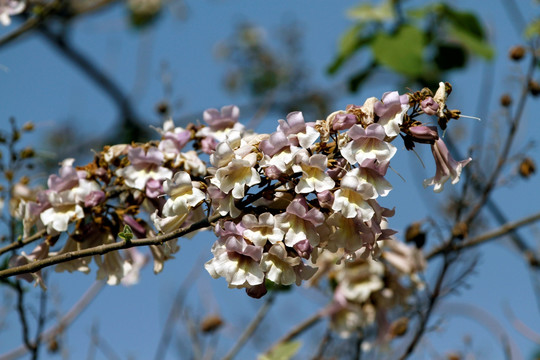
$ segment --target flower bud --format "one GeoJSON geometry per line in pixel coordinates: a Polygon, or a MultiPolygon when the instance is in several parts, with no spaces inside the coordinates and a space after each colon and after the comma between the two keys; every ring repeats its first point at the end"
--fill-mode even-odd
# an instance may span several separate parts
{"type": "Polygon", "coordinates": [[[218,315],[211,315],[207,316],[202,320],[200,324],[200,328],[203,333],[211,333],[217,330],[223,325],[223,321],[221,317],[218,315]]]}
{"type": "Polygon", "coordinates": [[[317,193],[317,197],[320,205],[323,208],[331,209],[334,201],[334,197],[332,192],[328,190],[325,190],[325,191],[317,193]]]}
{"type": "Polygon", "coordinates": [[[529,83],[529,90],[531,94],[532,95],[536,97],[536,96],[540,95],[540,85],[537,81],[531,80],[529,83]]]}
{"type": "Polygon", "coordinates": [[[526,52],[525,48],[523,46],[519,45],[512,47],[509,52],[509,56],[511,60],[517,61],[521,60],[524,56],[526,52]]]}
{"type": "Polygon", "coordinates": [[[246,288],[246,292],[248,296],[258,299],[266,295],[267,291],[266,287],[264,283],[258,285],[248,288],[246,288]]]}
{"type": "Polygon", "coordinates": [[[439,109],[439,105],[431,96],[429,97],[428,97],[420,103],[422,109],[424,113],[431,116],[436,114],[438,109],[439,109]]]}
{"type": "Polygon", "coordinates": [[[345,130],[351,128],[357,121],[357,116],[351,113],[347,113],[349,114],[339,114],[335,116],[333,120],[332,125],[333,130],[345,130]]]}
{"type": "Polygon", "coordinates": [[[511,105],[512,103],[512,97],[508,94],[503,94],[500,99],[500,103],[503,107],[507,107],[511,105]]]}
{"type": "Polygon", "coordinates": [[[409,131],[413,137],[414,140],[418,142],[426,142],[431,143],[439,139],[437,128],[433,126],[427,126],[421,125],[419,126],[414,126],[409,128],[409,131]]]}
{"type": "Polygon", "coordinates": [[[536,170],[534,161],[530,158],[528,157],[524,159],[523,159],[519,166],[519,170],[518,171],[520,176],[524,178],[527,178],[531,176],[536,170]]]}
{"type": "Polygon", "coordinates": [[[305,240],[300,241],[293,246],[294,248],[297,252],[300,257],[307,259],[309,259],[310,256],[312,251],[313,251],[313,247],[312,246],[307,239],[305,240]]]}

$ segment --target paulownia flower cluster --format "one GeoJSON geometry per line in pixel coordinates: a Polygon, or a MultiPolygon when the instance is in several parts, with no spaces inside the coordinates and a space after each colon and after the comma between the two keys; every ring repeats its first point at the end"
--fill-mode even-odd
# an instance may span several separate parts
{"type": "MultiPolygon", "coordinates": [[[[137,239],[169,233],[207,218],[218,219],[210,225],[217,238],[211,249],[212,257],[204,266],[213,278],[225,278],[230,288],[243,288],[252,297],[262,297],[270,284],[280,286],[299,285],[306,280],[315,285],[324,274],[334,280],[334,306],[331,311],[335,327],[342,332],[377,317],[377,304],[399,302],[422,283],[417,274],[426,266],[421,252],[396,240],[388,219],[394,215],[394,210],[382,207],[377,200],[390,194],[392,187],[385,177],[397,147],[392,143],[400,137],[409,151],[418,143],[430,144],[436,164],[436,175],[423,183],[439,193],[447,181],[458,183],[462,169],[470,160],[454,161],[438,132],[438,127],[445,129],[449,120],[459,118],[459,111],[447,109],[446,98],[451,90],[450,84],[442,83],[434,95],[429,89],[401,95],[397,91],[384,93],[381,99],[369,98],[361,106],[353,105],[330,114],[325,120],[307,121],[301,112],[292,112],[279,121],[275,133],[258,135],[238,123],[239,109],[235,106],[206,110],[203,115],[205,125],[193,124],[178,128],[170,118],[157,130],[162,139],[145,143],[120,144],[104,147],[87,166],[73,167],[73,159],[64,160],[58,175],[50,175],[46,190],[25,191],[26,196],[14,197],[14,215],[23,221],[25,236],[44,228],[48,236],[30,253],[12,257],[10,266],[14,267],[56,255],[120,241],[118,235],[127,225],[137,239]],[[407,285],[400,284],[400,277],[407,277],[407,285]]],[[[56,271],[74,271],[89,272],[92,258],[98,267],[97,278],[107,278],[109,284],[135,281],[138,270],[147,259],[137,249],[131,248],[123,252],[115,252],[67,261],[56,266],[56,271]]],[[[156,274],[162,271],[164,263],[180,249],[176,238],[161,244],[149,246],[156,274]]],[[[41,274],[25,277],[44,287],[41,274]]]]}

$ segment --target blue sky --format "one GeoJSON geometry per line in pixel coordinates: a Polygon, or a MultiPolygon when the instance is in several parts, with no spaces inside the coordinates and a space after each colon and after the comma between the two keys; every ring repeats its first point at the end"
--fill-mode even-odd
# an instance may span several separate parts
{"type": "MultiPolygon", "coordinates": [[[[246,102],[244,97],[227,93],[221,84],[226,66],[214,58],[216,44],[231,37],[238,21],[254,23],[265,29],[270,38],[277,27],[288,21],[296,21],[304,34],[304,57],[317,86],[333,86],[341,77],[329,78],[324,71],[335,55],[337,38],[350,24],[343,12],[357,1],[300,0],[286,1],[188,1],[188,18],[181,22],[168,5],[154,27],[143,31],[132,30],[127,23],[124,6],[116,5],[102,13],[82,18],[71,25],[73,43],[112,76],[133,99],[139,112],[155,126],[160,121],[154,114],[154,105],[164,97],[160,76],[163,63],[168,63],[176,97],[181,99],[182,105],[173,115],[200,113],[207,108],[246,102]],[[142,58],[147,61],[142,67],[137,64],[142,58]]],[[[74,142],[89,136],[104,136],[113,127],[117,109],[84,75],[61,57],[37,35],[31,33],[26,38],[0,50],[0,63],[6,70],[0,72],[0,124],[3,128],[10,116],[15,116],[20,123],[31,120],[36,123],[36,132],[27,139],[35,144],[42,135],[68,122],[74,123],[79,135],[74,142]]],[[[157,277],[148,266],[143,273],[140,284],[133,287],[107,287],[68,331],[66,338],[70,359],[86,358],[91,339],[90,335],[93,324],[121,358],[147,359],[153,357],[174,294],[192,267],[209,259],[213,235],[205,232],[190,240],[180,240],[181,250],[157,277]]],[[[533,345],[513,329],[502,307],[509,305],[517,317],[532,326],[539,323],[539,315],[527,270],[518,254],[504,240],[479,248],[480,262],[475,274],[469,278],[470,287],[448,301],[473,304],[491,313],[509,333],[525,357],[530,356],[533,345]]],[[[389,179],[395,188],[383,205],[396,207],[397,212],[390,224],[401,232],[412,221],[432,215],[445,198],[421,187],[421,179],[432,176],[434,170],[429,150],[419,152],[427,166],[424,170],[416,157],[400,149],[391,167],[407,181],[392,173],[389,179]]],[[[228,323],[219,342],[221,351],[226,351],[262,302],[247,298],[243,291],[227,289],[224,279],[214,280],[202,269],[192,286],[188,302],[190,311],[195,318],[219,311],[228,323]]],[[[488,28],[497,53],[493,64],[494,92],[489,111],[478,125],[475,120],[461,119],[459,125],[494,127],[493,118],[499,116],[497,100],[501,93],[518,89],[511,84],[519,69],[504,56],[510,46],[518,43],[519,36],[510,24],[501,1],[485,2],[455,1],[456,7],[477,11],[488,28]]],[[[473,337],[473,346],[483,358],[503,359],[500,342],[476,323],[447,309],[441,329],[428,336],[422,347],[426,358],[431,358],[430,348],[441,353],[455,349],[467,333],[473,337]]],[[[281,295],[264,326],[267,330],[259,344],[247,346],[238,358],[250,358],[325,302],[325,298],[316,292],[297,288],[293,293],[281,295]]],[[[482,88],[481,77],[485,64],[476,59],[466,70],[449,74],[454,88],[449,105],[462,109],[463,114],[476,116],[478,103],[488,91],[482,88]]],[[[538,210],[539,196],[536,178],[526,181],[514,181],[496,191],[495,200],[513,221],[538,210]]],[[[51,292],[60,296],[56,307],[61,311],[68,309],[94,281],[95,271],[91,275],[50,273],[51,292]]],[[[362,104],[366,97],[382,95],[384,91],[399,90],[395,78],[382,76],[357,94],[344,96],[336,100],[335,109],[341,109],[351,103],[362,104]]],[[[538,123],[534,118],[540,105],[532,98],[525,112],[523,127],[518,134],[515,149],[523,149],[533,134],[538,134],[538,123]]],[[[11,314],[6,327],[0,329],[0,354],[20,344],[20,333],[11,314]]],[[[264,121],[259,131],[272,131],[276,120],[286,113],[264,121]]],[[[178,358],[178,352],[171,345],[168,358],[178,358]]],[[[537,146],[530,154],[538,161],[540,155],[537,146]]],[[[526,230],[522,234],[531,239],[534,232],[526,230]]],[[[252,114],[242,113],[241,118],[247,120],[252,114]]],[[[29,297],[37,297],[39,292],[33,291],[29,297]]],[[[42,358],[58,358],[44,353],[42,358]]],[[[319,336],[324,329],[320,328],[315,331],[319,336]]],[[[0,34],[14,29],[13,25],[0,34]]]]}

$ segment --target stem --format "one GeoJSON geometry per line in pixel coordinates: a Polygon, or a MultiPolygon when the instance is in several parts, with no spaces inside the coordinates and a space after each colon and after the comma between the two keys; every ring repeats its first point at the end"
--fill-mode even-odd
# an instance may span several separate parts
{"type": "Polygon", "coordinates": [[[43,229],[38,231],[34,234],[20,241],[16,241],[2,248],[0,248],[0,255],[10,251],[15,250],[33,242],[39,239],[46,234],[46,229],[43,229]]]}
{"type": "Polygon", "coordinates": [[[305,331],[309,329],[320,321],[326,314],[326,309],[322,309],[314,314],[303,322],[299,324],[290,331],[270,347],[266,352],[266,354],[269,354],[282,344],[283,344],[292,340],[298,336],[305,331]]]}
{"type": "Polygon", "coordinates": [[[459,251],[466,248],[477,246],[487,241],[494,240],[515,230],[521,227],[540,220],[540,213],[537,213],[514,222],[505,224],[497,229],[490,231],[461,243],[454,244],[449,246],[445,244],[434,249],[430,253],[426,255],[426,259],[430,260],[431,259],[447,252],[454,251],[459,251]]]}
{"type": "Polygon", "coordinates": [[[181,228],[167,234],[146,238],[127,241],[123,241],[107,244],[63,254],[53,256],[24,265],[0,271],[0,279],[16,275],[35,272],[45,267],[77,259],[95,255],[100,255],[119,250],[139,246],[156,245],[160,245],[167,241],[169,241],[209,226],[212,223],[223,217],[218,212],[210,217],[201,220],[187,227],[181,228]]]}
{"type": "Polygon", "coordinates": [[[248,326],[242,334],[236,343],[233,347],[225,356],[222,360],[231,360],[240,350],[243,346],[253,334],[258,327],[269,310],[275,299],[276,294],[273,291],[268,297],[265,302],[261,307],[256,315],[248,326]]]}

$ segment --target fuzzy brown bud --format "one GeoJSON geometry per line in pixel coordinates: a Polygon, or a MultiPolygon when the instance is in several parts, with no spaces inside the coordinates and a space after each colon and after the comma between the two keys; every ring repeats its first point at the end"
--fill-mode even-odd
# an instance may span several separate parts
{"type": "Polygon", "coordinates": [[[406,229],[405,237],[405,241],[408,242],[412,242],[415,244],[417,248],[422,248],[424,245],[426,240],[426,236],[425,231],[424,233],[421,229],[422,222],[416,222],[412,224],[406,229]]]}
{"type": "Polygon", "coordinates": [[[223,322],[222,318],[218,315],[209,315],[204,318],[200,324],[200,328],[203,333],[211,333],[219,329],[223,324],[223,322]]]}
{"type": "Polygon", "coordinates": [[[503,107],[507,107],[511,105],[512,103],[512,97],[508,94],[503,94],[500,99],[500,103],[503,107]]]}
{"type": "Polygon", "coordinates": [[[404,336],[408,329],[409,319],[406,317],[401,317],[393,322],[390,326],[389,331],[390,333],[393,338],[404,336]]]}
{"type": "Polygon", "coordinates": [[[156,106],[156,112],[161,115],[167,115],[169,112],[169,106],[167,102],[163,101],[161,102],[159,102],[156,106]]]}
{"type": "Polygon", "coordinates": [[[462,222],[458,222],[454,227],[452,230],[452,235],[456,238],[460,239],[464,239],[468,234],[468,226],[466,223],[462,222]]]}
{"type": "Polygon", "coordinates": [[[24,125],[23,123],[22,130],[28,132],[34,130],[34,124],[31,122],[26,122],[24,125]]]}
{"type": "Polygon", "coordinates": [[[530,177],[531,175],[535,173],[536,169],[534,161],[530,158],[528,157],[523,159],[519,166],[519,167],[518,171],[521,177],[526,178],[530,177]]]}
{"type": "Polygon", "coordinates": [[[540,95],[540,84],[537,82],[533,80],[532,79],[529,83],[529,90],[531,94],[531,95],[536,96],[540,95]]]}
{"type": "Polygon", "coordinates": [[[509,54],[510,59],[517,61],[521,60],[524,56],[526,52],[525,48],[523,46],[519,45],[515,46],[514,46],[510,49],[509,54]]]}

